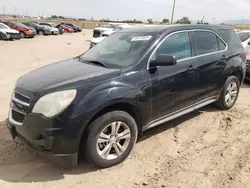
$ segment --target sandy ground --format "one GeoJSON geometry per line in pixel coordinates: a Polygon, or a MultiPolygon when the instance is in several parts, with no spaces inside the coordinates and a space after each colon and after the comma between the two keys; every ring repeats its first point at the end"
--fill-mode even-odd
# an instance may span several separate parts
{"type": "Polygon", "coordinates": [[[49,63],[71,57],[79,54],[87,49],[91,38],[92,30],[84,30],[83,33],[67,35],[42,37],[11,42],[0,42],[0,122],[2,121],[0,128],[0,188],[27,188],[31,187],[42,188],[97,188],[101,187],[108,188],[166,187],[181,188],[185,187],[192,188],[246,188],[250,186],[250,83],[244,83],[236,106],[231,111],[218,111],[214,106],[209,106],[178,119],[146,132],[137,144],[129,158],[122,164],[109,169],[101,170],[92,168],[83,160],[78,167],[71,169],[62,169],[54,165],[30,151],[20,143],[11,139],[4,122],[7,116],[8,106],[11,93],[17,78],[26,72],[49,63]]]}

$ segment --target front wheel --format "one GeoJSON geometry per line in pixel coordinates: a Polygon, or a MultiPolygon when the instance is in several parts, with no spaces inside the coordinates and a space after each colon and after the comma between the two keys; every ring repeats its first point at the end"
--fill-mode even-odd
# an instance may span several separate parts
{"type": "Polygon", "coordinates": [[[225,110],[231,109],[235,104],[237,100],[239,93],[240,87],[240,83],[239,79],[235,76],[230,76],[227,80],[223,87],[219,100],[214,104],[219,108],[225,110]]]}
{"type": "Polygon", "coordinates": [[[131,115],[126,112],[122,111],[112,111],[101,116],[88,126],[86,138],[83,141],[83,146],[81,146],[81,151],[82,153],[90,163],[97,167],[105,168],[113,166],[120,163],[126,159],[132,150],[137,139],[138,131],[136,123],[134,119],[131,115]]]}
{"type": "Polygon", "coordinates": [[[23,32],[20,32],[20,36],[21,38],[25,38],[26,36],[27,35],[23,32]]]}
{"type": "Polygon", "coordinates": [[[42,36],[45,35],[44,31],[41,30],[37,33],[42,36]]]}

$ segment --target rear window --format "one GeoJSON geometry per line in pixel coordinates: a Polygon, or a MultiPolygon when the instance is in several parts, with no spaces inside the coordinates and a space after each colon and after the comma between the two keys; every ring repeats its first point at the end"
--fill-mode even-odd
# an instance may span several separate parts
{"type": "Polygon", "coordinates": [[[238,36],[242,43],[243,42],[244,42],[250,38],[250,33],[246,32],[240,32],[242,33],[237,33],[238,36]]]}
{"type": "Polygon", "coordinates": [[[219,51],[218,41],[217,40],[217,36],[211,32],[203,31],[196,31],[193,33],[194,35],[196,46],[196,55],[201,55],[211,53],[218,51],[219,51]]]}

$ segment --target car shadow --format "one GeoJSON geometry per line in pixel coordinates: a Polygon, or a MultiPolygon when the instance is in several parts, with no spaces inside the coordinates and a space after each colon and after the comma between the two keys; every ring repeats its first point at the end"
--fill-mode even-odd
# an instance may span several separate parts
{"type": "Polygon", "coordinates": [[[248,80],[244,81],[244,82],[241,87],[244,88],[250,88],[250,81],[246,81],[248,80]]]}
{"type": "Polygon", "coordinates": [[[147,139],[168,130],[173,128],[179,125],[180,124],[184,123],[184,122],[199,116],[200,115],[204,112],[216,112],[221,110],[219,109],[218,109],[213,105],[212,104],[192,112],[170,121],[161,125],[146,131],[143,133],[142,137],[139,138],[138,142],[142,142],[147,139]]]}
{"type": "MultiPolygon", "coordinates": [[[[55,165],[31,151],[25,146],[16,140],[13,141],[8,133],[6,126],[6,121],[0,123],[0,134],[5,136],[0,139],[0,180],[11,182],[46,182],[59,180],[65,178],[65,176],[69,175],[86,174],[95,172],[100,170],[89,165],[89,164],[85,159],[81,158],[77,167],[65,168],[59,167],[55,165]]],[[[167,130],[177,126],[182,123],[198,116],[204,112],[217,111],[217,109],[211,105],[201,109],[188,114],[149,130],[144,133],[138,142],[142,142],[150,137],[155,136],[167,130]]]]}

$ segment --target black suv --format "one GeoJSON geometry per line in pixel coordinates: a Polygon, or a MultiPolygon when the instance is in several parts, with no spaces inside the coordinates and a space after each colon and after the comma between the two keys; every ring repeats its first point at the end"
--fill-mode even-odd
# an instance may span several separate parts
{"type": "Polygon", "coordinates": [[[26,25],[26,26],[34,28],[36,30],[37,34],[42,35],[51,35],[51,29],[48,27],[47,27],[40,25],[36,24],[38,23],[26,22],[22,22],[22,24],[26,25]]]}
{"type": "Polygon", "coordinates": [[[63,165],[76,165],[79,153],[83,154],[90,163],[100,167],[109,167],[122,162],[130,153],[140,135],[144,131],[212,103],[223,110],[232,109],[237,99],[241,84],[244,79],[246,70],[246,54],[240,41],[231,28],[225,26],[186,25],[180,26],[137,28],[130,29],[118,32],[110,36],[88,51],[77,57],[46,66],[22,76],[17,82],[12,97],[8,120],[8,127],[13,137],[18,137],[38,152],[54,160],[55,163],[63,165]]]}

